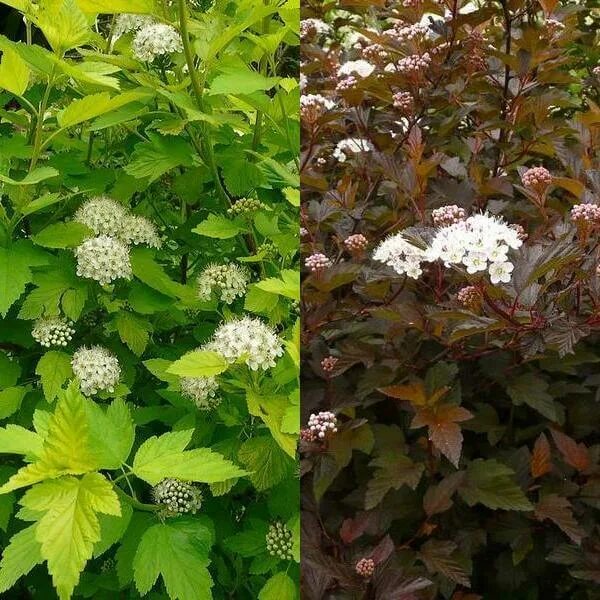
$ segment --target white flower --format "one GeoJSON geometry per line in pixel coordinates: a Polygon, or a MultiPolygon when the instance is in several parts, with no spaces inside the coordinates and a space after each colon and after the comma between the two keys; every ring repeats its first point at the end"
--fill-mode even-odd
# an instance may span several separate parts
{"type": "Polygon", "coordinates": [[[181,38],[178,31],[174,27],[161,23],[151,23],[138,30],[132,42],[132,51],[135,57],[142,61],[151,62],[158,56],[179,52],[183,51],[183,46],[181,38]]]}
{"type": "Polygon", "coordinates": [[[34,339],[44,347],[59,346],[65,347],[73,336],[76,330],[72,328],[73,322],[57,317],[37,319],[32,331],[32,335],[34,339]]]}
{"type": "Polygon", "coordinates": [[[364,78],[369,76],[375,69],[375,66],[368,62],[361,59],[359,60],[346,62],[339,67],[337,72],[338,76],[342,76],[349,75],[355,73],[364,78]]]}
{"type": "Polygon", "coordinates": [[[230,363],[242,360],[251,370],[267,369],[275,366],[277,358],[283,355],[283,345],[273,329],[257,318],[243,317],[223,323],[216,331],[212,340],[204,348],[218,352],[230,363]]]}
{"type": "Polygon", "coordinates": [[[119,231],[118,236],[122,241],[129,245],[135,245],[144,244],[154,248],[158,249],[163,245],[155,225],[145,217],[137,215],[127,215],[123,220],[119,231]]]}
{"type": "Polygon", "coordinates": [[[333,156],[340,162],[343,162],[347,160],[348,154],[357,154],[370,152],[374,150],[374,147],[370,141],[362,138],[348,138],[338,142],[333,152],[333,156]]]}
{"type": "Polygon", "coordinates": [[[180,379],[182,395],[192,400],[196,405],[199,410],[208,411],[220,405],[221,399],[217,394],[219,387],[219,383],[215,377],[184,377],[180,379]]]}
{"type": "Polygon", "coordinates": [[[122,14],[117,16],[113,33],[113,40],[116,40],[123,35],[131,31],[136,31],[145,26],[155,22],[151,16],[130,14],[122,14]]]}
{"type": "Polygon", "coordinates": [[[391,267],[400,275],[405,274],[411,278],[416,279],[422,274],[421,263],[426,260],[426,255],[424,251],[406,240],[401,232],[388,238],[378,245],[373,255],[374,260],[381,262],[391,267]]]}
{"type": "Polygon", "coordinates": [[[197,279],[197,287],[198,297],[202,300],[207,301],[211,299],[213,292],[218,292],[221,301],[230,304],[238,297],[242,297],[245,293],[250,276],[249,272],[244,268],[234,263],[219,265],[214,264],[207,267],[201,272],[197,279]]]}
{"type": "Polygon", "coordinates": [[[118,383],[121,371],[118,360],[108,349],[98,346],[87,347],[83,346],[74,353],[71,363],[74,373],[79,380],[82,393],[88,396],[96,394],[103,391],[114,392],[114,388],[118,383]]]}
{"type": "Polygon", "coordinates": [[[511,278],[511,274],[514,268],[513,264],[509,262],[493,262],[489,268],[490,280],[492,284],[503,283],[508,283],[511,278]]]}
{"type": "Polygon", "coordinates": [[[127,209],[115,200],[105,196],[98,196],[90,199],[80,206],[74,216],[74,220],[87,226],[94,231],[96,235],[104,234],[116,237],[122,226],[123,222],[127,215],[127,209]]]}
{"type": "Polygon", "coordinates": [[[117,239],[106,235],[102,235],[85,241],[75,249],[75,255],[77,259],[77,276],[94,279],[102,285],[106,285],[119,278],[130,279],[132,274],[128,245],[117,239]]]}
{"type": "Polygon", "coordinates": [[[486,270],[487,266],[487,259],[485,254],[474,252],[468,254],[462,259],[462,263],[467,267],[467,271],[470,275],[480,271],[486,270]]]}

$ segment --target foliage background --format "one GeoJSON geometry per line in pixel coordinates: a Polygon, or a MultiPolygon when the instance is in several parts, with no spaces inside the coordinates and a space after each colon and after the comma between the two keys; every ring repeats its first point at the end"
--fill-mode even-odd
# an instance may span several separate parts
{"type": "Polygon", "coordinates": [[[597,224],[586,237],[570,219],[570,208],[579,202],[598,204],[599,78],[592,72],[599,62],[597,12],[591,4],[547,2],[355,2],[306,2],[302,18],[324,20],[329,29],[320,35],[309,29],[302,43],[302,71],[307,79],[303,94],[320,94],[336,104],[315,120],[303,115],[302,192],[303,256],[324,253],[333,265],[316,272],[306,269],[303,280],[303,422],[321,409],[337,413],[340,431],[325,442],[302,442],[302,589],[305,598],[465,599],[597,598],[600,579],[599,508],[598,315],[597,224]],[[417,238],[432,232],[431,210],[446,205],[458,205],[470,213],[487,210],[523,227],[529,238],[515,256],[515,271],[509,285],[491,286],[488,279],[433,265],[415,282],[370,259],[373,248],[388,235],[408,228],[417,238]],[[429,68],[412,77],[383,71],[386,62],[427,51],[434,57],[429,68]],[[342,92],[337,89],[339,64],[367,58],[376,70],[342,92]],[[521,184],[524,168],[542,165],[550,171],[554,180],[542,200],[521,184]],[[429,24],[429,36],[401,43],[380,34],[395,21],[429,24]],[[338,162],[332,155],[337,142],[350,137],[367,139],[375,149],[338,162]],[[457,302],[457,292],[468,283],[477,286],[480,301],[469,309],[457,302]],[[365,253],[350,253],[343,240],[359,232],[369,240],[365,253]],[[353,569],[360,558],[372,558],[376,565],[374,577],[363,579],[353,569]],[[414,102],[411,112],[393,106],[393,93],[410,91],[414,102]],[[378,43],[392,57],[379,63],[362,48],[378,43]],[[333,371],[325,372],[320,361],[330,356],[338,360],[333,371]],[[446,456],[461,458],[453,466],[446,456]],[[560,23],[554,34],[551,18],[560,23]]]}
{"type": "Polygon", "coordinates": [[[23,486],[0,495],[0,587],[3,597],[52,598],[103,598],[295,598],[299,568],[298,484],[294,459],[298,426],[297,253],[298,156],[297,3],[243,1],[204,3],[99,0],[33,2],[16,0],[1,5],[0,56],[0,473],[2,484],[33,460],[40,476],[22,479],[23,486]],[[104,193],[160,226],[163,249],[132,248],[133,279],[104,287],[76,276],[72,249],[89,233],[70,220],[84,199],[104,193]],[[214,412],[201,412],[180,394],[178,373],[206,375],[208,366],[199,355],[182,356],[208,340],[221,321],[243,314],[255,315],[276,329],[287,350],[272,371],[252,377],[240,366],[220,374],[223,402],[214,412]],[[131,33],[109,43],[115,15],[132,10],[181,29],[185,15],[197,81],[191,81],[183,52],[145,64],[131,55],[131,33]],[[103,344],[118,356],[123,372],[115,393],[85,400],[71,383],[70,354],[82,344],[103,344]],[[244,261],[253,274],[248,294],[231,306],[196,299],[195,277],[209,262],[244,261]],[[200,482],[205,500],[198,515],[161,520],[151,499],[151,482],[169,476],[200,482]],[[75,321],[76,336],[67,348],[45,351],[30,337],[34,317],[62,314],[75,321]],[[266,553],[265,535],[270,522],[285,521],[294,534],[294,561],[280,561],[266,553]],[[259,198],[265,207],[246,218],[235,218],[226,210],[242,197],[259,198]],[[137,451],[146,442],[157,454],[154,474],[135,466],[137,451]],[[22,15],[32,24],[29,40],[22,15]]]}

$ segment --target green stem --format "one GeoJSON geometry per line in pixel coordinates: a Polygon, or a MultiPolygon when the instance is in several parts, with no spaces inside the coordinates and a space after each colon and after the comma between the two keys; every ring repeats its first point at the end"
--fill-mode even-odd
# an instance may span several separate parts
{"type": "MultiPolygon", "coordinates": [[[[155,513],[161,510],[161,507],[157,505],[147,504],[140,502],[126,493],[119,487],[115,484],[113,487],[119,497],[123,500],[129,504],[134,508],[147,512],[155,513]]],[[[113,482],[117,480],[113,480],[113,482]]]]}
{"type": "MultiPolygon", "coordinates": [[[[194,62],[194,56],[190,42],[187,19],[187,12],[185,0],[178,0],[178,11],[180,31],[182,39],[184,53],[193,90],[199,110],[204,113],[203,86],[196,70],[194,62]]],[[[231,200],[222,184],[216,163],[212,143],[208,134],[208,130],[206,124],[201,122],[199,126],[202,138],[202,146],[204,158],[210,170],[214,180],[216,190],[220,198],[229,206],[231,205],[231,200]]]]}
{"type": "Polygon", "coordinates": [[[49,97],[53,88],[54,78],[54,69],[49,77],[47,85],[40,103],[36,124],[32,156],[29,171],[31,172],[36,167],[42,147],[42,142],[44,119],[49,97]]]}

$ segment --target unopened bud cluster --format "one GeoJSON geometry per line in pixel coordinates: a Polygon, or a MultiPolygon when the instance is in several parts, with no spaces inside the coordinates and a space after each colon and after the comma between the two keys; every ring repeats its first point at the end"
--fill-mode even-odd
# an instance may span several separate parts
{"type": "Polygon", "coordinates": [[[241,297],[245,294],[250,276],[249,272],[245,268],[233,263],[219,265],[213,264],[208,266],[200,273],[197,279],[197,292],[200,299],[206,301],[210,300],[214,293],[222,301],[230,305],[237,297],[241,297]]]}
{"type": "Polygon", "coordinates": [[[423,54],[415,54],[404,57],[395,63],[391,63],[386,66],[384,70],[391,72],[396,72],[408,75],[419,75],[428,69],[431,64],[431,57],[428,51],[423,54]]]}
{"type": "Polygon", "coordinates": [[[241,198],[234,203],[227,211],[229,215],[234,217],[239,216],[244,216],[242,217],[250,216],[257,211],[266,209],[267,205],[255,198],[241,198]]]}
{"type": "Polygon", "coordinates": [[[327,411],[322,411],[316,414],[311,414],[308,421],[308,430],[312,432],[317,439],[322,440],[338,432],[337,424],[338,426],[338,420],[334,413],[327,411]]]}
{"type": "Polygon", "coordinates": [[[188,513],[193,515],[200,509],[202,502],[202,495],[199,489],[195,486],[189,483],[173,478],[165,478],[153,488],[152,494],[154,502],[160,505],[165,505],[167,516],[175,516],[188,513]]]}
{"type": "Polygon", "coordinates": [[[462,208],[456,205],[448,205],[432,210],[432,218],[434,226],[439,227],[443,227],[455,224],[466,219],[466,211],[462,208]]]}
{"type": "Polygon", "coordinates": [[[335,107],[335,103],[320,94],[303,94],[300,99],[300,113],[303,121],[308,124],[313,124],[327,112],[335,107]]]}
{"type": "Polygon", "coordinates": [[[329,373],[333,372],[339,360],[337,357],[332,356],[328,356],[323,358],[320,364],[324,372],[329,373]]]}
{"type": "Polygon", "coordinates": [[[36,321],[32,330],[32,336],[39,344],[45,347],[59,346],[63,347],[67,345],[75,333],[72,322],[58,317],[51,317],[49,318],[43,318],[36,321]]]}
{"type": "Polygon", "coordinates": [[[87,396],[96,394],[99,392],[113,392],[119,380],[121,369],[117,358],[106,348],[99,346],[95,346],[89,347],[83,346],[74,353],[71,363],[74,374],[80,381],[81,392],[87,396]]]}
{"type": "Polygon", "coordinates": [[[360,252],[364,250],[368,245],[368,241],[366,237],[362,234],[353,234],[344,240],[344,246],[351,252],[360,252]]]}
{"type": "Polygon", "coordinates": [[[472,308],[478,305],[481,300],[481,294],[479,290],[474,286],[465,286],[458,291],[457,296],[457,301],[464,306],[468,308],[472,308]]]}
{"type": "Polygon", "coordinates": [[[301,20],[300,25],[300,36],[303,41],[311,40],[320,35],[328,33],[330,28],[325,22],[319,19],[311,18],[301,20]]]}
{"type": "Polygon", "coordinates": [[[521,179],[524,186],[537,191],[543,191],[552,181],[552,174],[544,167],[533,167],[524,172],[521,179]]]}
{"type": "Polygon", "coordinates": [[[305,266],[313,272],[319,272],[324,270],[332,266],[332,261],[325,255],[321,253],[316,253],[309,256],[305,259],[305,266]]]}
{"type": "Polygon", "coordinates": [[[400,22],[395,24],[393,28],[386,30],[383,34],[394,40],[402,43],[420,39],[427,35],[429,28],[428,26],[420,23],[410,24],[400,22]]]}
{"type": "Polygon", "coordinates": [[[600,225],[600,206],[593,204],[576,204],[571,210],[571,219],[577,223],[591,225],[600,225]]]}
{"type": "Polygon", "coordinates": [[[410,92],[398,91],[393,96],[393,106],[398,109],[407,114],[412,112],[414,105],[414,98],[410,92]]]}
{"type": "Polygon", "coordinates": [[[373,574],[375,569],[375,563],[373,559],[369,558],[363,558],[356,562],[355,569],[356,573],[362,577],[366,578],[370,578],[373,574]]]}
{"type": "Polygon", "coordinates": [[[273,556],[277,557],[282,560],[293,560],[293,535],[290,529],[283,523],[279,521],[277,521],[271,524],[266,535],[266,544],[268,553],[273,556]]]}

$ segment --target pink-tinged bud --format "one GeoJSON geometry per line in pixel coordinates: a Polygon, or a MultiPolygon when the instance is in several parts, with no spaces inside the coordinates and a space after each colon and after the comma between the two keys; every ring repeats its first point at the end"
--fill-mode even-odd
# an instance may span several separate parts
{"type": "Polygon", "coordinates": [[[551,183],[553,178],[550,172],[545,167],[533,167],[524,172],[521,179],[524,186],[538,192],[543,192],[551,183]]]}
{"type": "Polygon", "coordinates": [[[368,240],[364,235],[360,234],[353,234],[344,240],[344,246],[351,252],[362,252],[368,245],[368,240]]]}
{"type": "Polygon", "coordinates": [[[333,372],[339,360],[338,358],[332,356],[328,356],[323,359],[320,364],[324,372],[329,373],[333,372]]]}
{"type": "Polygon", "coordinates": [[[367,578],[371,578],[374,572],[375,568],[375,563],[373,559],[369,558],[363,558],[356,562],[355,569],[356,573],[362,577],[367,578]]]}
{"type": "Polygon", "coordinates": [[[439,227],[444,227],[452,225],[466,219],[466,211],[462,208],[456,205],[448,205],[432,210],[432,218],[434,226],[439,227]]]}

